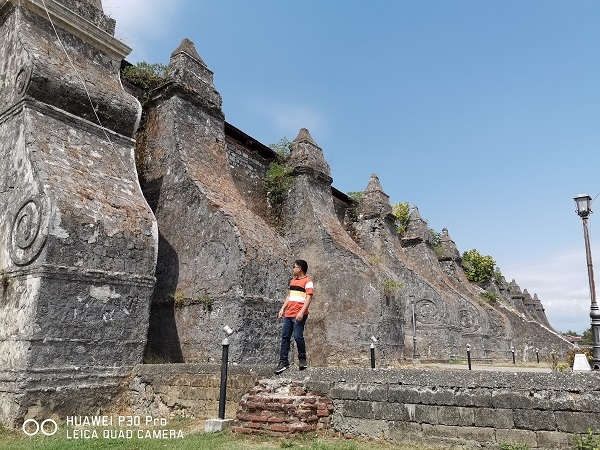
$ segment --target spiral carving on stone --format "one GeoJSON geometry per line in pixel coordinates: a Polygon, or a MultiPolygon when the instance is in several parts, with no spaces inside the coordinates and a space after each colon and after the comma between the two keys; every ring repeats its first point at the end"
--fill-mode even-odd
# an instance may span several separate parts
{"type": "Polygon", "coordinates": [[[417,302],[415,309],[417,322],[418,321],[425,324],[433,324],[437,322],[440,317],[440,313],[438,305],[434,302],[430,300],[426,299],[422,299],[417,302]]]}
{"type": "Polygon", "coordinates": [[[20,69],[15,78],[15,91],[18,96],[23,95],[29,85],[31,78],[33,72],[31,67],[24,66],[20,69]]]}
{"type": "Polygon", "coordinates": [[[46,212],[42,201],[35,199],[30,199],[21,206],[13,221],[10,239],[10,251],[11,257],[17,265],[25,265],[32,261],[39,253],[45,243],[47,232],[47,223],[46,212]]]}

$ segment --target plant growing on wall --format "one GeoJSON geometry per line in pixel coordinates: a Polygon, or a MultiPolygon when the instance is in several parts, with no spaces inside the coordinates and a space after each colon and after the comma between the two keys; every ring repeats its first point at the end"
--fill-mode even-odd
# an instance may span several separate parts
{"type": "Polygon", "coordinates": [[[394,203],[392,206],[392,213],[396,220],[397,234],[403,234],[406,230],[408,225],[410,213],[410,206],[409,202],[405,202],[401,203],[394,203]]]}
{"type": "Polygon", "coordinates": [[[168,66],[158,63],[151,64],[143,61],[133,65],[126,66],[121,72],[122,78],[139,87],[145,90],[147,90],[155,88],[167,80],[168,66]]]}
{"type": "Polygon", "coordinates": [[[431,228],[429,228],[430,238],[432,247],[434,251],[438,257],[442,255],[444,251],[441,245],[441,233],[438,232],[431,228]]]}
{"type": "Polygon", "coordinates": [[[169,296],[172,300],[175,306],[182,306],[185,300],[185,294],[181,291],[175,291],[177,292],[170,293],[169,296]]]}
{"type": "Polygon", "coordinates": [[[291,143],[284,137],[276,144],[269,145],[270,148],[276,152],[276,159],[269,164],[265,176],[265,183],[268,197],[271,207],[279,207],[283,202],[292,184],[293,178],[293,169],[284,164],[289,155],[291,150],[291,143]]]}
{"type": "Polygon", "coordinates": [[[481,255],[475,248],[465,252],[462,255],[462,266],[468,281],[476,283],[484,283],[490,281],[494,274],[495,262],[492,257],[488,255],[486,256],[481,255]]]}
{"type": "Polygon", "coordinates": [[[347,193],[348,197],[353,201],[348,209],[348,214],[353,221],[358,219],[358,210],[362,202],[363,198],[363,192],[357,191],[352,191],[347,193]]]}
{"type": "Polygon", "coordinates": [[[386,279],[383,283],[383,293],[385,297],[389,297],[394,295],[398,290],[404,286],[403,283],[397,281],[392,279],[386,279]]]}
{"type": "Polygon", "coordinates": [[[482,291],[484,292],[480,293],[480,297],[484,299],[486,301],[492,303],[498,300],[498,295],[494,293],[487,291],[482,291]]]}
{"type": "Polygon", "coordinates": [[[211,312],[213,308],[213,304],[212,300],[208,295],[204,294],[198,298],[199,302],[204,306],[205,311],[211,312]]]}

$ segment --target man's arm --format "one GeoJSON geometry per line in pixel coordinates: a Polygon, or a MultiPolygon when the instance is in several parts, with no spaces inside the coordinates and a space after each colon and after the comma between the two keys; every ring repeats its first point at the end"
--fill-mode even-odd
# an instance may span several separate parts
{"type": "Polygon", "coordinates": [[[280,319],[282,318],[287,307],[289,302],[289,291],[288,294],[278,314],[278,318],[280,319]]]}
{"type": "Polygon", "coordinates": [[[298,321],[302,321],[304,317],[306,311],[307,311],[312,300],[313,295],[309,293],[306,297],[306,299],[302,308],[298,313],[296,317],[297,322],[298,321]]]}

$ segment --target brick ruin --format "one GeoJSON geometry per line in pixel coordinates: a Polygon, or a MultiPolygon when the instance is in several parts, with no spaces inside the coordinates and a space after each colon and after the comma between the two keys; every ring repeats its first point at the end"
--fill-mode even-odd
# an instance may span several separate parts
{"type": "Polygon", "coordinates": [[[276,315],[287,288],[293,259],[306,259],[317,290],[306,335],[311,366],[365,365],[371,336],[378,336],[378,357],[390,367],[413,358],[413,312],[420,360],[449,361],[461,355],[469,342],[474,361],[509,360],[511,345],[521,361],[533,358],[536,347],[543,354],[572,347],[548,323],[541,301],[513,282],[495,280],[482,287],[469,283],[462,269],[460,253],[445,228],[441,235],[441,251],[434,248],[427,224],[414,207],[405,233],[398,235],[388,196],[376,174],[369,177],[359,204],[334,188],[325,154],[305,128],[299,131],[286,164],[293,169],[292,186],[280,206],[271,205],[263,178],[276,156],[272,150],[226,121],[210,70],[187,38],[171,55],[167,80],[149,93],[122,81],[119,70],[130,49],[114,38],[114,21],[105,15],[100,0],[7,0],[0,7],[0,157],[4,163],[0,172],[0,422],[12,426],[31,416],[86,414],[111,406],[133,367],[143,361],[209,362],[219,360],[223,325],[229,325],[236,333],[229,360],[240,365],[276,363],[279,336],[276,315]],[[484,289],[498,298],[492,303],[480,297],[484,289]]]}

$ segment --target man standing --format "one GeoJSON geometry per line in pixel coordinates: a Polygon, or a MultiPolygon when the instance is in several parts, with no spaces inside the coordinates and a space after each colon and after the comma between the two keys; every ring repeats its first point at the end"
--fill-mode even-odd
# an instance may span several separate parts
{"type": "Polygon", "coordinates": [[[313,295],[313,282],[306,274],[308,270],[308,265],[306,261],[299,259],[294,262],[293,269],[293,277],[290,283],[288,294],[278,314],[279,319],[283,318],[283,325],[279,364],[273,373],[280,374],[289,367],[289,361],[288,357],[290,346],[291,336],[293,335],[297,346],[299,365],[299,370],[307,369],[306,349],[304,337],[304,329],[313,295]]]}

